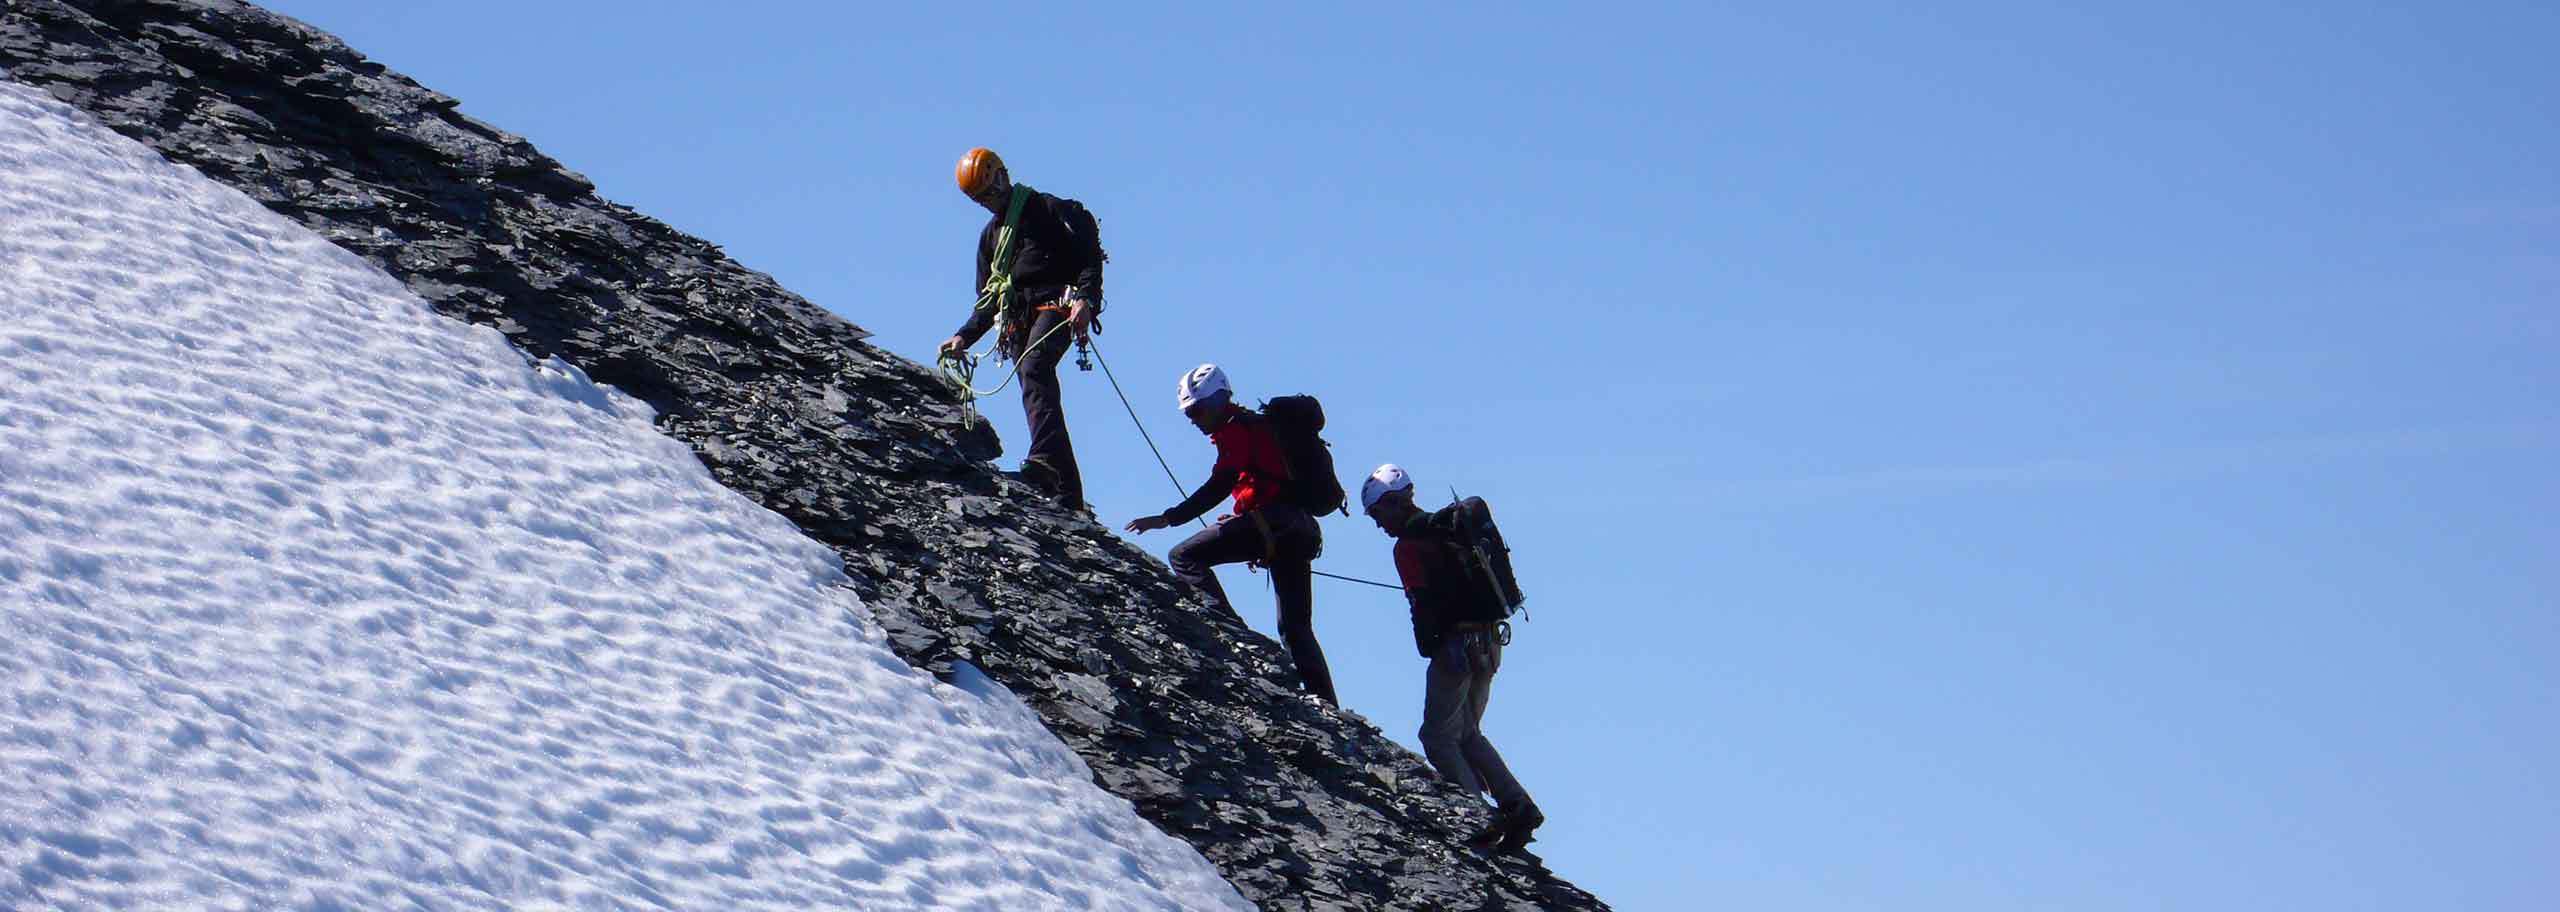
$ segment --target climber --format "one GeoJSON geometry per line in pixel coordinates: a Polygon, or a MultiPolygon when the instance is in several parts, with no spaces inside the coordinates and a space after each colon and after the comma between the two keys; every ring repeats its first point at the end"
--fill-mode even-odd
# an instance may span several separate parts
{"type": "Polygon", "coordinates": [[[954,175],[962,192],[993,214],[980,233],[975,260],[978,301],[964,325],[938,348],[945,361],[960,358],[991,328],[1001,321],[996,356],[1019,360],[1021,395],[1030,439],[1019,477],[1074,509],[1083,508],[1083,488],[1062,407],[1056,367],[1070,345],[1101,329],[1097,319],[1103,308],[1103,265],[1108,258],[1099,241],[1097,221],[1081,203],[1014,183],[1001,159],[990,149],[973,147],[959,162],[954,175]]]}
{"type": "Polygon", "coordinates": [[[1490,794],[1498,807],[1491,822],[1467,842],[1486,851],[1511,852],[1528,844],[1545,818],[1480,729],[1507,636],[1507,607],[1501,589],[1471,571],[1451,532],[1451,510],[1426,511],[1415,505],[1411,476],[1394,464],[1380,465],[1361,486],[1363,511],[1394,541],[1393,557],[1409,603],[1417,649],[1428,661],[1422,722],[1418,735],[1429,761],[1441,776],[1473,794],[1490,794]]]}
{"type": "Polygon", "coordinates": [[[1270,421],[1236,403],[1226,375],[1215,364],[1203,364],[1179,378],[1177,401],[1186,417],[1216,445],[1217,457],[1210,478],[1185,500],[1159,514],[1132,520],[1125,528],[1135,534],[1193,521],[1233,491],[1235,512],[1170,549],[1167,560],[1176,577],[1208,594],[1216,610],[1235,615],[1214,571],[1215,565],[1255,561],[1269,569],[1279,608],[1279,628],[1306,690],[1328,704],[1338,705],[1329,670],[1312,626],[1311,562],[1321,551],[1321,529],[1291,488],[1289,463],[1270,421]]]}

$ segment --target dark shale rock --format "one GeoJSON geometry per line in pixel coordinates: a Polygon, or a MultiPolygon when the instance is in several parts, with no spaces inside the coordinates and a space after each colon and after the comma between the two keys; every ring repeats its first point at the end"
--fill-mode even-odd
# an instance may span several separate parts
{"type": "Polygon", "coordinates": [[[380,265],[445,315],[496,328],[536,362],[556,357],[652,405],[665,432],[690,444],[714,475],[836,549],[894,648],[911,663],[946,677],[965,659],[1021,697],[1091,767],[1098,782],[1210,859],[1250,898],[1268,909],[1605,909],[1525,857],[1489,859],[1458,844],[1483,812],[1365,722],[1298,695],[1283,651],[1229,614],[1211,615],[1154,558],[1093,521],[1061,511],[987,464],[1000,450],[991,427],[968,419],[929,370],[865,344],[865,332],[726,258],[715,246],[594,196],[592,184],[511,134],[457,113],[455,100],[418,86],[305,25],[239,2],[0,0],[0,68],[380,265]]]}

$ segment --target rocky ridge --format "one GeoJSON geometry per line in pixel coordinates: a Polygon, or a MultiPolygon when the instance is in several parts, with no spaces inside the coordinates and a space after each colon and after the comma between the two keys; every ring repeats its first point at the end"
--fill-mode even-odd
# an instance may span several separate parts
{"type": "Polygon", "coordinates": [[[1213,616],[1150,555],[1086,518],[1056,509],[992,467],[999,446],[990,428],[970,421],[930,370],[864,343],[864,331],[729,260],[717,247],[598,197],[592,184],[511,134],[459,114],[456,102],[369,61],[329,35],[253,6],[221,0],[14,0],[0,7],[0,68],[383,267],[444,314],[498,329],[531,358],[559,357],[655,406],[662,431],[688,443],[717,477],[838,551],[902,658],[941,675],[968,661],[1017,694],[1091,767],[1099,783],[1202,852],[1249,898],[1268,909],[1602,909],[1606,905],[1525,858],[1488,859],[1459,845],[1470,802],[1369,724],[1298,695],[1282,649],[1232,616],[1213,616]]]}

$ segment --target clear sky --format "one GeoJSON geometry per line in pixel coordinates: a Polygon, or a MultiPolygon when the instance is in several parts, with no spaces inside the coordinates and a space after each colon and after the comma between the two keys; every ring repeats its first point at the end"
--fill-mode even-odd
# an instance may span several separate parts
{"type": "MultiPolygon", "coordinates": [[[[1496,504],[1531,598],[1486,728],[1551,817],[1538,847],[1556,869],[1625,909],[2549,909],[2560,875],[2560,277],[2560,8],[2547,4],[2124,4],[2096,13],[2046,4],[1494,7],[543,2],[274,2],[538,144],[620,201],[706,238],[922,361],[965,315],[978,210],[951,187],[951,163],[972,144],[996,147],[1024,182],[1087,202],[1111,252],[1103,353],[1188,485],[1212,459],[1172,406],[1174,377],[1204,359],[1224,364],[1245,396],[1319,393],[1344,475],[1399,461],[1437,496],[1453,485],[1496,504]]],[[[1346,704],[1412,745],[1423,672],[1396,594],[1319,580],[1317,622],[1346,704]]],[[[1093,501],[1114,526],[1176,499],[1100,373],[1070,373],[1066,400],[1093,501]]],[[[1358,517],[1331,520],[1322,570],[1390,579],[1386,540],[1358,517]]],[[[1238,572],[1228,584],[1257,628],[1273,629],[1264,587],[1238,572]]],[[[1020,410],[1004,400],[990,412],[1017,458],[1020,410]]]]}

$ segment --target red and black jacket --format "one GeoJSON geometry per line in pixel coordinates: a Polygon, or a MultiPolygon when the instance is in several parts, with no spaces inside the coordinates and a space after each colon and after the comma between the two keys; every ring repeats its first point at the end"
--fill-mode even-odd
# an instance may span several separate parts
{"type": "Polygon", "coordinates": [[[1208,480],[1182,502],[1160,514],[1171,524],[1179,526],[1203,515],[1232,490],[1237,515],[1241,515],[1287,501],[1288,468],[1284,452],[1270,424],[1251,411],[1230,402],[1227,420],[1209,435],[1217,448],[1217,461],[1208,480]]]}

